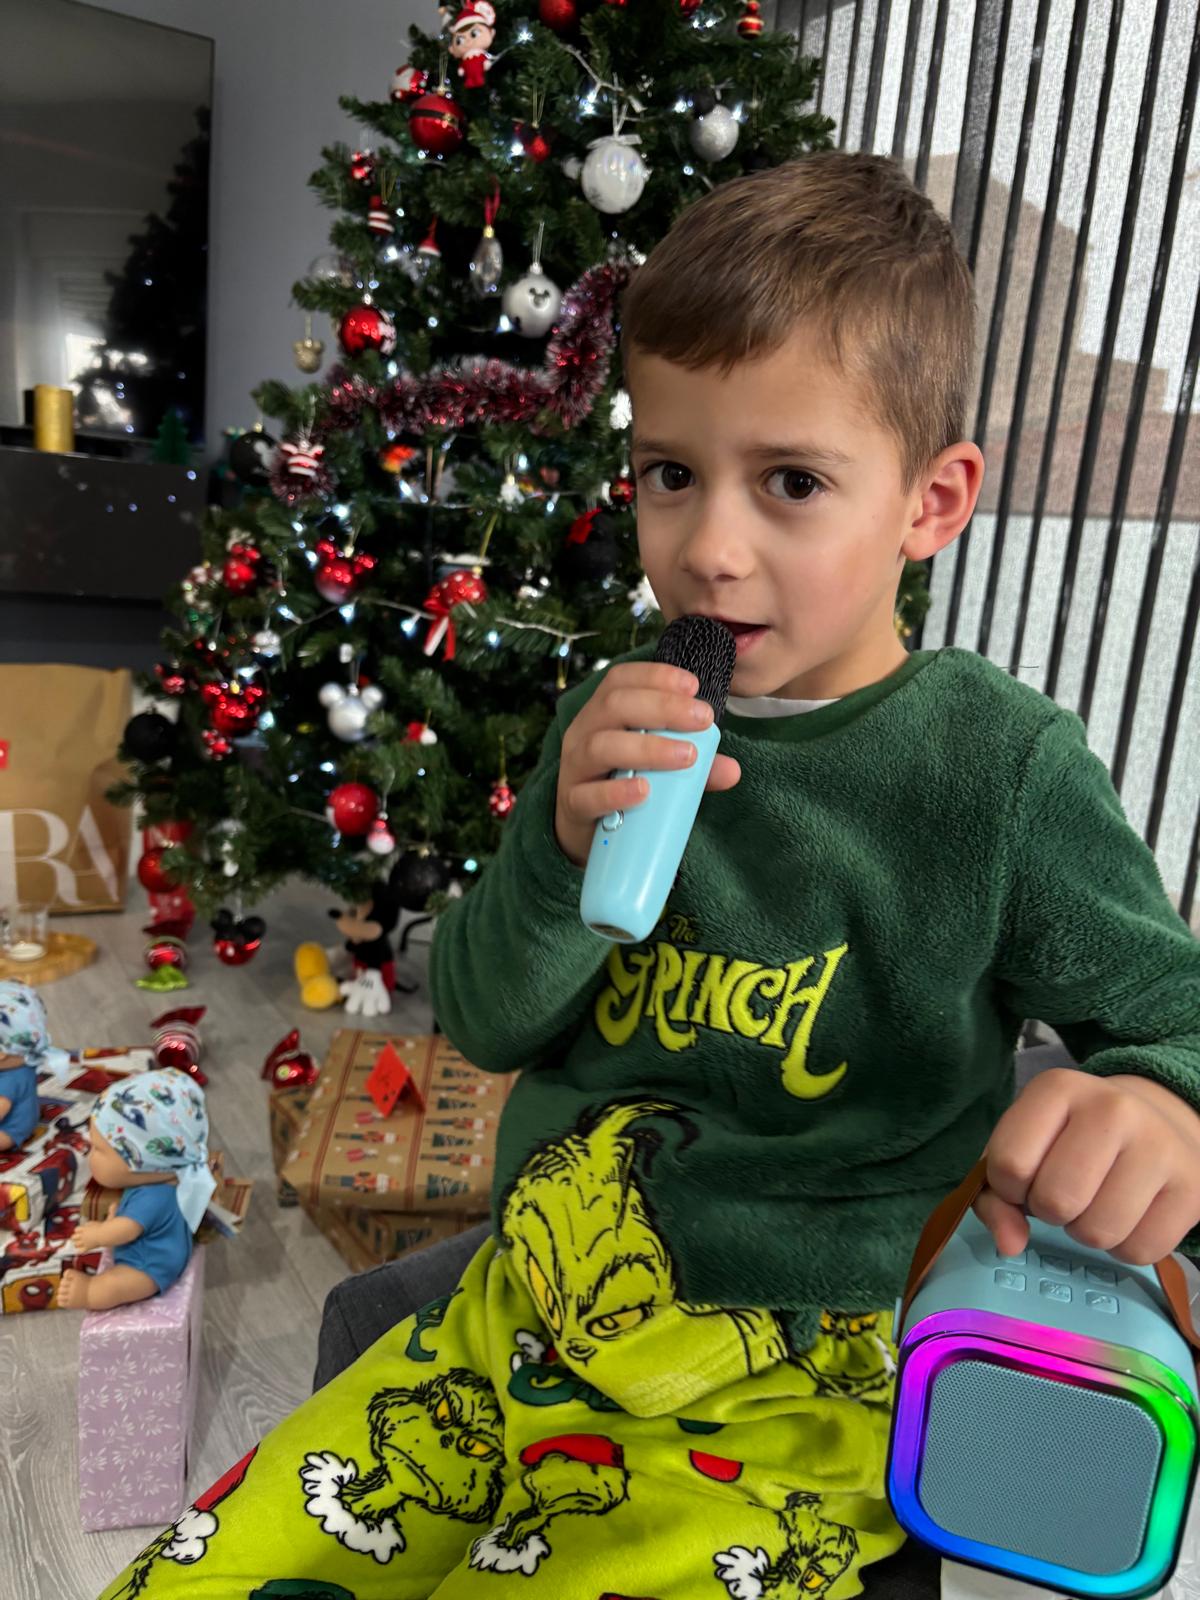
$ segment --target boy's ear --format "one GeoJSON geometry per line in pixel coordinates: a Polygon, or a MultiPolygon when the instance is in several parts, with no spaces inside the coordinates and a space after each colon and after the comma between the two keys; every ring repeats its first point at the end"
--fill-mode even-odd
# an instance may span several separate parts
{"type": "Polygon", "coordinates": [[[960,441],[944,449],[927,468],[915,499],[915,512],[903,545],[903,554],[910,560],[926,560],[950,544],[962,531],[972,516],[983,482],[984,460],[978,447],[971,441],[960,441]]]}

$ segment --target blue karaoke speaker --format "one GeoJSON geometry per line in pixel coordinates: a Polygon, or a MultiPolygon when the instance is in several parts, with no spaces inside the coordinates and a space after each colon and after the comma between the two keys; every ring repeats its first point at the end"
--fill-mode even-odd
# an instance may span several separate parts
{"type": "Polygon", "coordinates": [[[1169,1257],[1152,1268],[1125,1266],[1105,1253],[1079,1246],[1062,1230],[1031,1219],[1028,1247],[1016,1257],[1000,1257],[988,1228],[969,1210],[985,1181],[983,1160],[926,1223],[896,1317],[899,1364],[887,1478],[887,1493],[897,1519],[907,1532],[949,1558],[1075,1595],[1120,1600],[1152,1593],[1168,1580],[1176,1565],[1196,1471],[1200,1426],[1200,1401],[1194,1350],[1200,1347],[1179,1262],[1169,1257]]]}

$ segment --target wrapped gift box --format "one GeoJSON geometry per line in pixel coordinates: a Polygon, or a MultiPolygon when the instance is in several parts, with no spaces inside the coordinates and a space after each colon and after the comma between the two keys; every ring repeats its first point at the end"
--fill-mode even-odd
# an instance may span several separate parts
{"type": "Polygon", "coordinates": [[[340,1029],[295,1130],[280,1175],[292,1185],[305,1208],[479,1217],[489,1210],[496,1133],[501,1111],[511,1087],[511,1077],[487,1075],[467,1062],[442,1036],[400,1037],[340,1029]],[[424,1102],[424,1112],[404,1097],[385,1118],[367,1091],[367,1079],[382,1048],[393,1044],[409,1070],[424,1102]]]}
{"type": "Polygon", "coordinates": [[[304,1210],[355,1272],[366,1270],[470,1229],[485,1219],[483,1215],[394,1213],[364,1210],[360,1211],[305,1206],[304,1210]]]}
{"type": "Polygon", "coordinates": [[[80,1512],[85,1531],[170,1524],[185,1506],[189,1438],[200,1362],[204,1252],[195,1249],[182,1276],[166,1293],[132,1305],[85,1314],[81,1322],[78,1396],[80,1512]]]}
{"type": "Polygon", "coordinates": [[[271,1098],[271,1133],[281,1204],[300,1204],[354,1270],[363,1270],[473,1227],[489,1213],[496,1130],[512,1079],[489,1076],[472,1066],[441,1036],[400,1037],[342,1029],[337,1033],[317,1083],[310,1089],[277,1091],[271,1098]],[[385,1118],[366,1089],[367,1079],[381,1050],[391,1043],[409,1069],[426,1109],[403,1097],[385,1118]]]}
{"type": "Polygon", "coordinates": [[[270,1137],[274,1168],[277,1174],[277,1200],[279,1205],[289,1207],[298,1206],[299,1198],[294,1187],[281,1175],[294,1139],[300,1128],[311,1096],[311,1088],[301,1088],[277,1090],[271,1094],[269,1106],[270,1137]]]}

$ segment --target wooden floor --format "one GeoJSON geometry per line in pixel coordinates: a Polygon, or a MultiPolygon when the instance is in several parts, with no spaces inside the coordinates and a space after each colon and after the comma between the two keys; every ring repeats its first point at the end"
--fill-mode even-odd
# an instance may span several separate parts
{"type": "MultiPolygon", "coordinates": [[[[190,938],[192,987],[179,993],[179,1002],[209,1007],[201,1025],[213,1146],[226,1152],[227,1171],[257,1180],[250,1211],[241,1238],[207,1246],[203,1354],[189,1477],[189,1489],[199,1493],[310,1392],[323,1296],[350,1270],[302,1212],[276,1207],[268,1134],[267,1088],[258,1075],[267,1052],[293,1025],[301,1028],[302,1043],[320,1060],[343,1012],[307,1013],[299,1003],[291,966],[293,947],[303,939],[329,940],[328,893],[291,887],[261,908],[269,929],[258,958],[242,969],[219,965],[200,924],[190,938]]],[[[0,1318],[0,1595],[3,1600],[91,1600],[155,1530],[84,1534],[79,1524],[76,1419],[79,1313],[55,1311],[0,1318]]],[[[119,914],[62,919],[55,926],[94,937],[101,951],[94,967],[42,988],[56,1044],[71,1046],[149,1043],[148,1022],[175,1001],[135,989],[132,979],[143,974],[145,906],[119,914]]],[[[431,1018],[425,987],[376,1025],[399,1032],[428,1031],[431,1018]]],[[[413,945],[414,960],[423,969],[428,930],[420,930],[413,945]]]]}

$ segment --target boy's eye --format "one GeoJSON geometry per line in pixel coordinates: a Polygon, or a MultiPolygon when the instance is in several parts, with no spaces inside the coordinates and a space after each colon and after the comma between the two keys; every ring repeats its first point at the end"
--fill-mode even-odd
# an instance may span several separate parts
{"type": "Polygon", "coordinates": [[[782,488],[776,493],[777,497],[800,503],[812,498],[821,486],[811,474],[801,469],[787,468],[776,470],[769,474],[768,483],[778,480],[782,488]]]}
{"type": "Polygon", "coordinates": [[[648,483],[651,489],[672,493],[687,487],[691,477],[690,470],[676,462],[659,461],[648,465],[641,471],[640,478],[648,483]]]}

